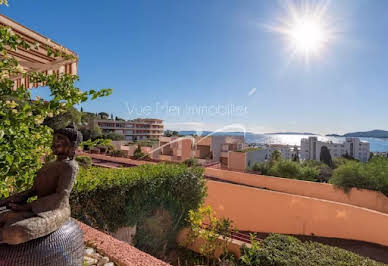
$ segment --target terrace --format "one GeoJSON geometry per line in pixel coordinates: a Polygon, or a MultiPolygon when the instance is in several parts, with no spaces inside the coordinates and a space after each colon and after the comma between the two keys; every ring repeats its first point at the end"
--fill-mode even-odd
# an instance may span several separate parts
{"type": "MultiPolygon", "coordinates": [[[[188,211],[193,210],[203,203],[212,207],[219,219],[226,217],[232,220],[235,227],[243,233],[233,236],[228,248],[237,258],[241,255],[242,242],[250,242],[246,237],[246,232],[267,233],[278,233],[302,236],[312,236],[353,241],[362,241],[374,244],[375,250],[381,250],[387,254],[388,216],[388,200],[386,196],[376,191],[352,189],[347,193],[337,189],[332,185],[257,175],[210,168],[189,168],[180,164],[160,164],[90,153],[90,157],[100,160],[99,166],[104,166],[104,162],[108,162],[135,167],[127,169],[112,167],[107,168],[95,167],[81,169],[71,200],[73,216],[82,222],[81,227],[85,235],[85,242],[107,256],[114,262],[120,265],[169,265],[127,243],[129,243],[168,261],[174,261],[171,254],[172,246],[185,241],[185,233],[188,229],[188,211]],[[133,243],[134,234],[137,241],[133,243]]],[[[27,50],[14,53],[26,71],[41,71],[76,74],[76,62],[48,60],[37,64],[26,57],[27,50]]],[[[43,37],[1,15],[1,22],[28,36],[30,42],[41,41],[47,51],[52,41],[38,39],[43,37]]],[[[29,86],[29,81],[14,77],[18,86],[29,86]]],[[[190,248],[197,252],[201,250],[201,243],[195,242],[190,248]]],[[[178,152],[177,156],[192,156],[192,146],[189,147],[190,155],[178,152]]],[[[235,143],[228,145],[227,150],[238,148],[235,143]]],[[[382,256],[374,258],[387,262],[382,256]]],[[[203,230],[209,229],[203,224],[203,230]]],[[[201,145],[206,146],[205,140],[201,145]]]]}

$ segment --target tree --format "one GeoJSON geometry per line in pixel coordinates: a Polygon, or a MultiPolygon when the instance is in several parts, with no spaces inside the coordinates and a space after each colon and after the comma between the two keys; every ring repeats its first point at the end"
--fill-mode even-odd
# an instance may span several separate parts
{"type": "Polygon", "coordinates": [[[271,162],[273,163],[277,161],[280,161],[282,158],[281,152],[277,150],[276,150],[272,152],[271,157],[271,162]]]}
{"type": "Polygon", "coordinates": [[[141,147],[139,144],[134,152],[133,157],[133,158],[137,160],[138,159],[144,159],[148,158],[148,155],[142,152],[141,147]]]}
{"type": "Polygon", "coordinates": [[[321,148],[320,155],[320,161],[324,163],[330,167],[330,168],[334,168],[334,167],[331,155],[329,150],[326,146],[322,146],[321,148]]]}
{"type": "Polygon", "coordinates": [[[80,130],[83,136],[83,138],[85,141],[88,140],[94,140],[102,137],[102,132],[99,126],[95,125],[97,126],[91,127],[86,125],[82,125],[80,128],[80,130]]]}
{"type": "MultiPolygon", "coordinates": [[[[68,107],[93,99],[111,94],[111,89],[83,91],[73,85],[79,80],[78,76],[64,73],[59,74],[55,73],[51,74],[34,72],[30,73],[22,73],[18,61],[7,53],[18,49],[27,50],[33,49],[30,44],[14,33],[7,27],[0,27],[0,38],[1,42],[0,51],[0,73],[4,73],[0,77],[0,197],[7,197],[11,193],[26,189],[31,186],[34,175],[41,166],[41,158],[50,153],[53,129],[42,123],[46,118],[65,113],[68,107]],[[51,97],[45,101],[38,97],[31,101],[31,90],[27,89],[22,85],[15,87],[15,83],[9,77],[14,76],[20,76],[21,74],[32,83],[45,84],[51,92],[51,97]]],[[[63,50],[49,48],[47,55],[56,58],[62,58],[66,60],[76,60],[75,56],[66,54],[63,50]]]]}
{"type": "Polygon", "coordinates": [[[165,138],[166,137],[179,136],[179,132],[177,131],[166,130],[164,133],[165,138]]]}
{"type": "Polygon", "coordinates": [[[299,162],[299,157],[297,153],[293,153],[295,154],[292,154],[292,161],[297,162],[299,162]]]}
{"type": "Polygon", "coordinates": [[[111,120],[113,120],[113,113],[111,113],[111,120]]]}
{"type": "Polygon", "coordinates": [[[76,125],[80,124],[81,120],[81,114],[77,109],[72,106],[68,106],[64,112],[59,114],[52,117],[48,117],[47,116],[42,125],[46,125],[54,130],[55,130],[66,127],[70,124],[76,124],[76,125]]]}
{"type": "Polygon", "coordinates": [[[125,139],[124,135],[119,134],[114,132],[110,132],[110,133],[105,134],[104,133],[103,138],[108,139],[119,141],[119,140],[123,140],[125,139]]]}
{"type": "Polygon", "coordinates": [[[102,119],[108,119],[109,117],[108,113],[104,112],[100,112],[99,114],[98,112],[98,116],[102,119]]]}
{"type": "Polygon", "coordinates": [[[83,113],[83,109],[81,105],[80,112],[83,113]]]}

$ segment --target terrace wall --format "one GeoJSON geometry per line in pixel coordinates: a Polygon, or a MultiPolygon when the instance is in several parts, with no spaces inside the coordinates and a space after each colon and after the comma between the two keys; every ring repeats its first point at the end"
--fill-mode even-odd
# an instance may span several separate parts
{"type": "Polygon", "coordinates": [[[264,188],[275,191],[283,192],[291,194],[326,200],[343,203],[366,208],[384,213],[388,213],[388,198],[380,192],[353,188],[347,193],[340,189],[330,184],[304,181],[293,179],[280,178],[253,174],[210,168],[205,168],[205,175],[208,176],[215,177],[222,180],[229,181],[260,188],[264,188]]]}
{"type": "Polygon", "coordinates": [[[264,232],[272,232],[285,234],[306,235],[310,235],[357,240],[380,244],[388,247],[388,215],[386,214],[346,204],[284,193],[215,181],[207,181],[208,195],[205,204],[211,206],[216,212],[218,217],[227,217],[233,220],[235,227],[241,231],[264,232]]]}

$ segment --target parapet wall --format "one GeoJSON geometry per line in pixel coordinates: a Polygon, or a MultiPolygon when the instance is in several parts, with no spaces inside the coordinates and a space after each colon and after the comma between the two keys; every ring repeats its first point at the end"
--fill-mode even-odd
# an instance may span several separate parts
{"type": "Polygon", "coordinates": [[[212,181],[207,181],[208,193],[205,205],[209,205],[215,210],[218,217],[227,217],[233,220],[235,227],[240,231],[263,232],[272,232],[285,234],[306,235],[311,235],[364,241],[388,246],[388,216],[387,214],[350,205],[341,203],[278,192],[222,182],[212,181]]]}
{"type": "Polygon", "coordinates": [[[205,168],[205,175],[217,178],[222,180],[234,182],[259,188],[264,188],[275,191],[283,192],[295,195],[305,196],[313,198],[326,200],[348,204],[374,210],[385,213],[388,213],[388,197],[379,192],[362,189],[358,189],[354,188],[345,193],[342,189],[337,188],[330,184],[304,181],[293,179],[280,178],[253,174],[218,169],[210,168],[205,168]]]}

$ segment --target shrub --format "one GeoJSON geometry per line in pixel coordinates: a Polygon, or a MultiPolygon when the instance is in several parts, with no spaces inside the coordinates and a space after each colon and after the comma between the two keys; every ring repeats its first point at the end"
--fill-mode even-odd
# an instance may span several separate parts
{"type": "Polygon", "coordinates": [[[357,265],[383,265],[383,264],[342,249],[325,245],[315,242],[308,241],[304,242],[290,236],[275,234],[270,234],[263,242],[259,242],[251,238],[251,248],[244,245],[241,249],[242,255],[240,259],[242,265],[309,265],[346,265],[350,266],[357,265]]]}
{"type": "Polygon", "coordinates": [[[109,155],[115,157],[126,157],[126,153],[124,151],[120,150],[113,150],[109,152],[109,155]]]}
{"type": "Polygon", "coordinates": [[[143,153],[141,149],[141,147],[142,146],[138,145],[134,152],[133,157],[133,159],[137,160],[140,159],[147,159],[149,158],[148,154],[143,153]]]}
{"type": "Polygon", "coordinates": [[[340,166],[334,170],[333,174],[333,178],[330,179],[330,183],[331,183],[346,190],[348,190],[353,187],[378,191],[380,191],[388,197],[388,158],[382,157],[373,157],[370,161],[366,163],[362,163],[354,160],[350,160],[340,166]]]}
{"type": "Polygon", "coordinates": [[[312,181],[315,181],[319,174],[319,172],[317,168],[307,166],[303,166],[298,162],[296,162],[288,160],[281,160],[275,162],[268,172],[271,175],[279,177],[296,179],[312,181]]]}
{"type": "Polygon", "coordinates": [[[137,232],[135,238],[135,245],[139,248],[156,256],[162,256],[166,247],[173,247],[176,243],[176,235],[182,227],[187,226],[188,211],[199,207],[203,202],[206,195],[206,188],[202,168],[189,168],[182,164],[158,164],[156,165],[145,165],[129,168],[108,169],[93,167],[86,169],[81,168],[70,200],[72,208],[72,216],[98,229],[113,232],[121,227],[137,225],[137,232]],[[169,227],[165,228],[166,223],[169,227]]]}
{"type": "Polygon", "coordinates": [[[200,166],[200,163],[199,163],[197,158],[191,158],[187,159],[183,162],[186,166],[191,167],[196,166],[200,166]]]}
{"type": "Polygon", "coordinates": [[[83,156],[79,155],[81,156],[77,156],[76,155],[75,160],[78,162],[79,166],[86,168],[90,168],[92,164],[92,159],[88,156],[83,156]]]}
{"type": "Polygon", "coordinates": [[[205,206],[207,207],[202,207],[197,210],[190,210],[188,220],[190,225],[190,229],[187,238],[187,245],[191,245],[198,239],[204,240],[199,249],[200,254],[207,257],[209,263],[211,258],[215,257],[217,248],[219,248],[222,254],[227,254],[228,250],[227,249],[231,241],[232,234],[235,230],[233,228],[233,222],[228,218],[218,219],[214,211],[210,206],[205,206]],[[220,242],[219,239],[224,240],[220,242]],[[208,224],[204,224],[206,221],[208,224]]]}

